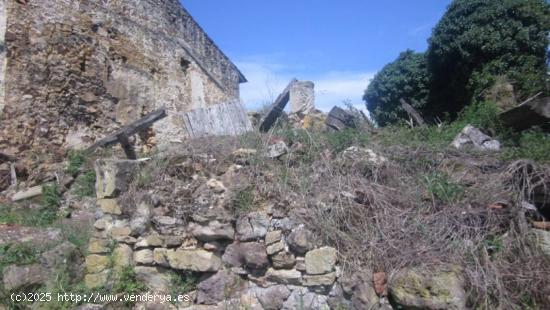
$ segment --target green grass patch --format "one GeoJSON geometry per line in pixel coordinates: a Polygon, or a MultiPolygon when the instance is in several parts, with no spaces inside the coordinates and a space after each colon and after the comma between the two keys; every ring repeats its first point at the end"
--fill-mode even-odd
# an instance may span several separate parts
{"type": "Polygon", "coordinates": [[[533,129],[516,135],[510,139],[513,140],[513,145],[504,149],[501,157],[506,160],[527,159],[531,159],[539,162],[546,163],[550,162],[550,134],[546,133],[541,130],[533,129]]]}
{"type": "Polygon", "coordinates": [[[66,172],[71,175],[73,176],[77,175],[80,171],[81,167],[85,164],[86,160],[86,158],[83,152],[82,151],[72,150],[73,151],[69,151],[68,158],[68,164],[66,168],[66,172]]]}
{"type": "MultiPolygon", "coordinates": [[[[116,280],[113,286],[113,292],[120,294],[135,295],[148,290],[145,284],[138,280],[133,266],[125,266],[118,272],[116,276],[116,280]]],[[[125,302],[126,306],[131,306],[133,303],[129,301],[125,302]]]]}
{"type": "Polygon", "coordinates": [[[327,145],[333,152],[337,153],[341,152],[350,147],[356,145],[361,146],[366,144],[366,135],[355,129],[344,129],[344,130],[326,133],[326,141],[327,145]]]}
{"type": "Polygon", "coordinates": [[[233,205],[234,211],[239,212],[247,212],[253,209],[254,203],[254,194],[251,188],[245,189],[240,191],[236,193],[233,203],[233,205]]]}
{"type": "Polygon", "coordinates": [[[174,295],[181,295],[186,294],[196,289],[200,277],[197,273],[191,272],[180,272],[172,271],[171,278],[171,293],[174,295]]]}
{"type": "Polygon", "coordinates": [[[423,176],[423,182],[428,192],[431,196],[439,201],[449,204],[454,204],[460,202],[464,196],[465,192],[463,187],[450,181],[449,177],[443,173],[438,172],[423,176]]]}
{"type": "Polygon", "coordinates": [[[15,244],[8,244],[0,245],[0,274],[3,272],[4,268],[10,265],[24,265],[36,263],[38,261],[39,253],[35,246],[29,244],[23,243],[19,243],[15,244]]]}
{"type": "Polygon", "coordinates": [[[6,205],[0,205],[0,224],[15,224],[28,227],[46,227],[51,225],[57,218],[57,210],[52,209],[43,207],[34,209],[30,208],[26,208],[10,206],[6,205]]]}
{"type": "Polygon", "coordinates": [[[74,188],[74,194],[80,197],[91,197],[95,195],[95,187],[96,175],[94,170],[89,170],[80,175],[79,175],[75,181],[74,188]]]}

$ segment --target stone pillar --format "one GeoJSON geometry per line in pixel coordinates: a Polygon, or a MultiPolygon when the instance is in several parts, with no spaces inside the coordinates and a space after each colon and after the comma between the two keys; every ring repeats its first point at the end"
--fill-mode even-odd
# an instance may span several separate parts
{"type": "Polygon", "coordinates": [[[297,81],[293,86],[290,91],[290,108],[291,114],[301,114],[305,115],[315,109],[315,104],[314,83],[310,81],[297,81]]]}

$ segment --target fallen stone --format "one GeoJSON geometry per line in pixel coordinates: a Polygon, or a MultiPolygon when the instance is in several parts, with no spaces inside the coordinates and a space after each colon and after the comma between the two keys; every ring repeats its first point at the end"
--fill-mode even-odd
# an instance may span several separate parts
{"type": "Polygon", "coordinates": [[[292,251],[298,254],[304,254],[308,251],[314,248],[314,246],[312,233],[308,230],[302,227],[298,227],[290,233],[287,239],[287,243],[288,243],[292,251]]]}
{"type": "Polygon", "coordinates": [[[266,288],[261,288],[256,291],[256,296],[262,306],[265,310],[277,310],[282,308],[283,303],[287,300],[291,293],[291,291],[284,285],[276,285],[266,288]]]}
{"type": "Polygon", "coordinates": [[[231,224],[227,223],[221,223],[217,221],[212,221],[208,223],[208,226],[203,226],[199,224],[195,223],[191,223],[188,225],[189,233],[199,240],[205,242],[220,240],[233,240],[234,238],[235,232],[231,224]]]}
{"type": "Polygon", "coordinates": [[[348,161],[355,162],[359,162],[364,161],[369,164],[376,166],[380,166],[384,164],[388,161],[385,157],[377,154],[371,149],[354,146],[352,146],[343,151],[342,158],[348,161]]]}
{"type": "Polygon", "coordinates": [[[333,284],[335,282],[336,278],[336,274],[335,272],[331,272],[331,273],[319,275],[304,275],[302,283],[305,286],[329,286],[333,284]]]}
{"type": "Polygon", "coordinates": [[[44,284],[48,278],[48,273],[46,269],[38,264],[32,264],[34,265],[17,266],[13,265],[5,267],[3,271],[3,285],[6,292],[30,288],[44,284]]]}
{"type": "Polygon", "coordinates": [[[22,191],[20,191],[14,194],[11,198],[12,201],[15,202],[23,200],[28,199],[42,195],[42,191],[43,185],[38,185],[40,186],[35,186],[22,191]]]}
{"type": "Polygon", "coordinates": [[[247,215],[238,219],[236,226],[237,236],[238,240],[243,241],[254,241],[258,239],[263,238],[266,236],[269,225],[269,220],[268,216],[264,213],[260,212],[252,212],[247,215]]]}
{"type": "Polygon", "coordinates": [[[213,275],[205,280],[200,282],[197,286],[197,303],[199,304],[214,305],[230,298],[239,290],[240,278],[234,274],[228,271],[222,270],[213,275]]]}
{"type": "Polygon", "coordinates": [[[269,158],[273,159],[277,159],[286,154],[287,154],[288,150],[289,150],[288,147],[284,141],[278,141],[268,146],[266,156],[269,158]]]}
{"type": "Polygon", "coordinates": [[[302,273],[294,269],[278,269],[269,268],[266,273],[267,280],[277,283],[284,284],[300,285],[302,280],[302,273]]]}
{"type": "Polygon", "coordinates": [[[403,269],[396,274],[392,280],[389,287],[389,292],[396,304],[404,308],[439,309],[466,309],[466,294],[463,281],[456,271],[445,271],[439,272],[432,270],[423,272],[413,269],[403,269]]]}
{"type": "Polygon", "coordinates": [[[172,268],[180,270],[184,270],[200,272],[213,272],[219,270],[221,266],[221,259],[217,255],[212,252],[207,251],[199,249],[194,250],[168,250],[166,254],[169,264],[172,268]]]}
{"type": "Polygon", "coordinates": [[[468,124],[455,138],[451,144],[451,145],[457,149],[462,149],[466,147],[472,147],[477,150],[484,151],[500,151],[500,142],[491,138],[483,133],[478,129],[468,124]]]}
{"type": "Polygon", "coordinates": [[[336,263],[336,259],[337,253],[335,248],[329,247],[323,247],[323,248],[312,250],[306,253],[305,260],[306,268],[306,272],[311,275],[316,275],[328,273],[333,271],[336,263]]]}

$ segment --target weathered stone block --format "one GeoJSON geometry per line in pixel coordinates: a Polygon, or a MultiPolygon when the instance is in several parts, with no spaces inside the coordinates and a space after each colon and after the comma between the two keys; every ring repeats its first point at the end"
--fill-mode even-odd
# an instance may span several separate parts
{"type": "Polygon", "coordinates": [[[95,162],[96,182],[96,195],[98,199],[107,198],[115,198],[121,193],[126,191],[131,183],[138,174],[141,167],[144,163],[143,161],[133,160],[117,160],[99,159],[95,162]]]}
{"type": "Polygon", "coordinates": [[[85,260],[86,268],[87,272],[90,273],[98,273],[104,270],[109,267],[109,258],[106,256],[99,255],[95,254],[94,254],[87,256],[85,260]]]}
{"type": "Polygon", "coordinates": [[[192,271],[201,272],[211,272],[219,270],[221,266],[221,259],[217,255],[212,252],[207,251],[199,249],[191,250],[168,250],[166,254],[170,267],[175,269],[192,271]]]}
{"type": "Polygon", "coordinates": [[[336,261],[336,249],[329,247],[325,247],[318,249],[307,252],[305,257],[306,271],[308,274],[315,275],[328,273],[333,271],[336,261]]]}

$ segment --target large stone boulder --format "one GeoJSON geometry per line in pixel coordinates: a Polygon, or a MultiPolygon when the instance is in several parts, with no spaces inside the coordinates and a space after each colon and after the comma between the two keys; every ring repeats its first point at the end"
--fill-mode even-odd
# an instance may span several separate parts
{"type": "Polygon", "coordinates": [[[125,160],[103,159],[99,159],[95,162],[96,182],[96,194],[98,199],[107,198],[114,198],[123,192],[127,191],[129,186],[140,171],[140,169],[145,162],[141,160],[125,160]]]}
{"type": "Polygon", "coordinates": [[[452,142],[451,145],[457,149],[461,149],[470,147],[482,151],[500,151],[500,142],[490,137],[471,125],[467,125],[455,138],[452,142]]]}
{"type": "Polygon", "coordinates": [[[177,250],[170,250],[166,251],[166,256],[169,264],[173,269],[201,272],[211,272],[218,271],[221,266],[221,260],[215,253],[199,249],[179,249],[177,250]]]}
{"type": "Polygon", "coordinates": [[[305,260],[306,268],[306,272],[311,275],[316,275],[325,274],[333,271],[336,263],[337,253],[335,248],[329,247],[323,247],[318,249],[312,250],[306,253],[305,260]]]}
{"type": "Polygon", "coordinates": [[[458,273],[458,268],[451,267],[446,271],[424,271],[413,269],[403,269],[394,277],[390,283],[390,294],[396,304],[406,309],[466,309],[466,294],[462,277],[458,273]]]}
{"type": "Polygon", "coordinates": [[[4,268],[3,273],[3,282],[4,290],[8,292],[23,289],[31,288],[45,283],[48,279],[48,270],[38,264],[34,264],[32,265],[18,266],[12,265],[4,268]]]}

